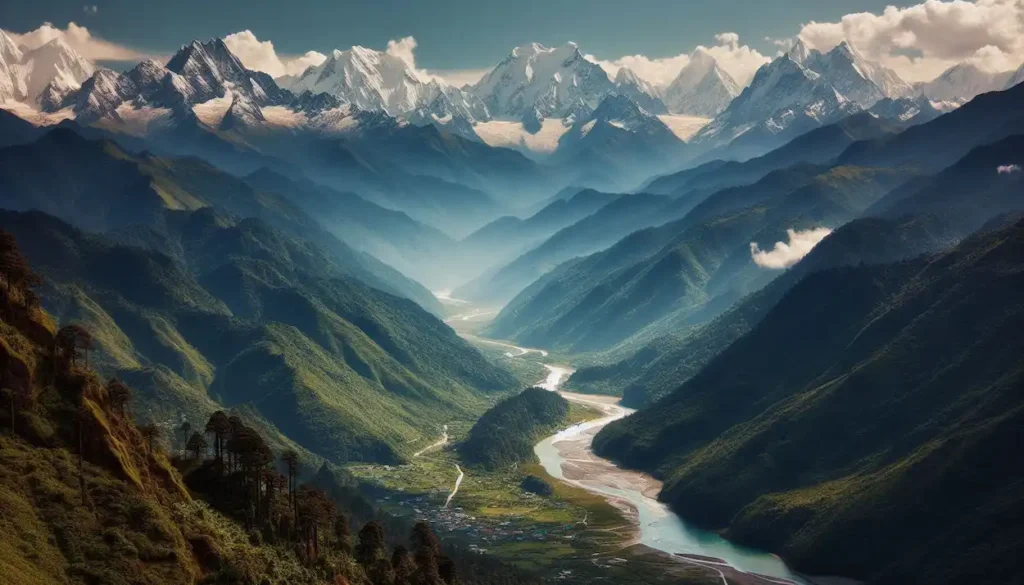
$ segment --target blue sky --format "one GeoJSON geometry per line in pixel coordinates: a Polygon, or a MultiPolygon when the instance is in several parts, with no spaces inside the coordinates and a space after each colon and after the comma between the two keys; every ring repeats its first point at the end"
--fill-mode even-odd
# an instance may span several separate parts
{"type": "Polygon", "coordinates": [[[605,59],[638,53],[653,57],[675,55],[701,44],[711,44],[714,34],[728,30],[738,33],[742,42],[769,54],[775,51],[765,37],[793,37],[802,23],[812,20],[835,20],[851,10],[878,11],[887,4],[881,0],[869,0],[854,3],[840,0],[712,0],[511,0],[507,1],[453,0],[436,1],[422,0],[306,0],[276,3],[266,0],[176,1],[86,0],[97,7],[96,13],[86,13],[83,2],[71,0],[11,1],[0,5],[0,27],[21,33],[48,21],[62,27],[70,20],[88,28],[93,35],[147,52],[166,55],[188,39],[215,37],[249,28],[261,39],[271,39],[280,54],[300,54],[312,49],[323,52],[356,44],[382,49],[388,40],[412,35],[418,40],[417,62],[428,69],[473,69],[491,66],[504,57],[513,46],[534,41],[552,45],[574,39],[584,51],[605,59]]]}
{"type": "Polygon", "coordinates": [[[740,82],[781,49],[779,45],[800,35],[812,47],[827,51],[845,39],[867,57],[892,69],[909,81],[930,80],[955,63],[969,61],[991,71],[1015,70],[1024,59],[1024,0],[918,0],[891,6],[884,0],[559,0],[374,0],[299,0],[285,3],[259,0],[10,0],[0,2],[0,26],[27,47],[62,33],[86,56],[108,64],[111,56],[133,62],[147,56],[167,57],[185,42],[249,31],[243,39],[254,52],[245,65],[277,75],[309,64],[297,58],[312,50],[321,54],[358,45],[384,50],[390,40],[407,39],[401,46],[417,67],[460,84],[500,62],[514,46],[536,41],[549,46],[572,40],[613,73],[619,65],[626,65],[653,83],[663,83],[683,66],[687,54],[699,45],[710,47],[721,65],[740,82]],[[56,29],[39,29],[43,22],[53,23],[56,29]],[[269,61],[259,56],[260,50],[271,55],[269,61]],[[641,59],[621,59],[639,54],[641,59]]]}

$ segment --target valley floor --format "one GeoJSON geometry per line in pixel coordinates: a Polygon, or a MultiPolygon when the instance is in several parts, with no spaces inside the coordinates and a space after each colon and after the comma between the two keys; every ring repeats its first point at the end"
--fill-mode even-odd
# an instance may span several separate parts
{"type": "MultiPolygon", "coordinates": [[[[617,397],[561,393],[571,403],[569,427],[538,445],[538,451],[558,438],[559,461],[573,462],[552,471],[552,458],[541,456],[541,461],[498,473],[465,466],[447,443],[457,444],[468,433],[470,425],[459,421],[438,421],[439,441],[426,445],[410,463],[401,466],[357,465],[348,467],[362,482],[366,491],[390,513],[426,519],[440,532],[480,554],[490,554],[548,579],[569,583],[692,583],[777,584],[794,582],[786,579],[742,572],[713,557],[698,555],[673,555],[648,545],[639,529],[640,516],[636,503],[625,497],[609,497],[614,490],[637,491],[652,501],[661,485],[650,476],[621,469],[589,452],[590,441],[562,440],[567,436],[591,438],[601,426],[632,411],[617,405],[617,397]],[[555,488],[552,497],[541,497],[524,491],[519,484],[527,474],[546,479],[555,488]],[[451,493],[461,473],[465,473],[454,497],[451,493]]],[[[516,374],[525,385],[536,385],[555,391],[573,369],[557,365],[565,361],[540,349],[521,348],[502,342],[480,338],[474,334],[489,321],[495,312],[449,301],[453,315],[446,322],[490,358],[516,374]]]]}

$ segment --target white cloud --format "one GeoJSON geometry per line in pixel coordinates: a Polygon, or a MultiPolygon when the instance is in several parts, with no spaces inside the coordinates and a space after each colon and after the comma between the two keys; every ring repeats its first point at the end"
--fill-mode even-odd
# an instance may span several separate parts
{"type": "Polygon", "coordinates": [[[325,60],[326,56],[313,50],[299,56],[278,56],[271,41],[260,41],[249,29],[224,36],[224,42],[228,47],[239,59],[246,68],[264,72],[274,77],[299,74],[311,65],[318,65],[325,60]]]}
{"type": "Polygon", "coordinates": [[[428,81],[434,79],[442,80],[454,86],[460,87],[468,83],[473,84],[480,80],[490,69],[429,70],[421,69],[417,66],[415,53],[418,43],[414,37],[409,36],[398,39],[389,40],[385,52],[402,60],[423,79],[428,81]]]}
{"type": "Polygon", "coordinates": [[[599,64],[613,79],[621,68],[625,67],[631,69],[641,78],[658,87],[665,87],[670,84],[689,61],[689,55],[684,53],[676,56],[652,59],[640,54],[624,56],[613,60],[601,60],[592,55],[587,55],[586,58],[599,64]]]}
{"type": "Polygon", "coordinates": [[[88,29],[70,21],[65,29],[61,29],[50,23],[45,23],[35,30],[23,33],[4,31],[20,46],[26,46],[30,51],[56,38],[60,37],[85,58],[93,60],[118,61],[138,61],[154,57],[154,55],[111,42],[92,35],[88,29]]]}
{"type": "Polygon", "coordinates": [[[90,15],[94,15],[98,13],[98,5],[83,5],[83,13],[90,15]]]}
{"type": "MultiPolygon", "coordinates": [[[[264,72],[276,77],[301,74],[307,67],[322,64],[328,58],[323,54],[316,51],[310,51],[298,56],[278,55],[271,40],[259,40],[251,30],[244,30],[224,36],[225,43],[247,68],[264,72]]],[[[388,41],[385,53],[400,59],[406,63],[424,80],[442,79],[453,85],[460,86],[478,81],[488,70],[424,70],[416,67],[415,53],[418,43],[413,36],[388,41]]]]}
{"type": "Polygon", "coordinates": [[[415,50],[419,43],[411,35],[397,40],[389,40],[385,52],[406,62],[409,67],[416,70],[415,57],[415,50]]]}
{"type": "Polygon", "coordinates": [[[1016,164],[1011,164],[1007,165],[1001,165],[997,167],[997,174],[1009,174],[1019,172],[1021,171],[1021,166],[1016,164]]]}
{"type": "Polygon", "coordinates": [[[910,81],[930,80],[949,67],[961,61],[969,61],[988,71],[1006,71],[1017,67],[1024,59],[1024,0],[977,0],[973,2],[962,0],[927,0],[923,3],[903,8],[889,6],[879,14],[866,12],[847,14],[837,22],[810,22],[802,26],[799,36],[810,46],[822,51],[830,49],[845,39],[869,58],[879,61],[910,81]]]}
{"type": "MultiPolygon", "coordinates": [[[[771,59],[746,45],[741,45],[738,34],[731,32],[724,32],[715,35],[716,44],[709,47],[700,45],[693,50],[703,50],[716,58],[723,69],[742,85],[746,85],[760,66],[771,59]]],[[[609,60],[602,60],[588,54],[587,58],[599,64],[614,78],[620,68],[627,67],[631,69],[641,78],[658,87],[667,87],[689,61],[689,52],[673,56],[653,59],[643,55],[631,55],[609,60]]]]}
{"type": "Polygon", "coordinates": [[[772,250],[761,250],[756,242],[750,242],[750,248],[751,256],[755,264],[763,268],[774,269],[782,269],[794,265],[814,248],[817,244],[832,232],[829,228],[816,228],[799,232],[793,229],[787,229],[788,242],[777,241],[772,250]]]}

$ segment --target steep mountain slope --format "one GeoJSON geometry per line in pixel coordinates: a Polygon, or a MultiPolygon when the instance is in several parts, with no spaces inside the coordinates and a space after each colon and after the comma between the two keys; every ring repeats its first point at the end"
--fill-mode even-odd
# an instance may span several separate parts
{"type": "Polygon", "coordinates": [[[466,439],[458,448],[464,462],[490,469],[499,469],[535,460],[533,449],[535,444],[568,420],[569,403],[557,393],[540,388],[530,388],[500,402],[490,409],[473,425],[466,439]]]}
{"type": "Polygon", "coordinates": [[[705,117],[714,117],[727,107],[730,102],[740,93],[741,89],[734,79],[720,67],[716,59],[704,50],[699,49],[691,53],[688,62],[665,91],[664,102],[671,113],[705,117]]]}
{"type": "Polygon", "coordinates": [[[1024,569],[1011,552],[1021,544],[1004,520],[1020,517],[1024,504],[1017,489],[1021,469],[1008,463],[1019,437],[1024,349],[1015,331],[1022,323],[1020,254],[1024,253],[1024,224],[970,239],[946,255],[901,264],[840,269],[813,274],[792,288],[750,333],[733,344],[686,384],[652,408],[606,427],[594,442],[598,451],[634,466],[657,470],[667,480],[661,498],[695,522],[726,528],[729,537],[776,551],[800,569],[813,573],[850,575],[870,582],[997,583],[1019,579],[1024,569]]]}
{"type": "Polygon", "coordinates": [[[671,202],[667,197],[644,194],[622,196],[603,207],[595,213],[559,231],[539,245],[493,273],[488,273],[456,290],[453,296],[484,302],[502,302],[512,298],[532,282],[561,263],[576,256],[589,254],[609,246],[622,237],[636,230],[671,219],[662,213],[662,209],[671,202]]]}
{"type": "Polygon", "coordinates": [[[976,148],[954,164],[932,177],[910,183],[890,193],[870,209],[869,213],[889,217],[898,217],[910,214],[928,214],[942,217],[962,233],[973,232],[995,215],[1024,208],[1024,203],[1020,196],[1024,187],[1024,174],[1020,170],[1024,164],[1024,135],[1014,135],[991,144],[976,148]]]}
{"type": "Polygon", "coordinates": [[[847,42],[843,41],[827,53],[822,54],[814,50],[809,50],[801,64],[818,73],[842,95],[868,109],[881,99],[906,97],[913,94],[913,88],[893,71],[882,66],[868,61],[847,42]]]}
{"type": "Polygon", "coordinates": [[[485,266],[502,265],[535,247],[561,229],[565,228],[590,215],[618,198],[620,194],[606,193],[585,189],[579,191],[567,199],[556,199],[526,219],[509,216],[502,217],[477,230],[459,242],[459,261],[475,266],[485,266]]]}
{"type": "Polygon", "coordinates": [[[372,289],[340,274],[324,252],[252,218],[235,222],[207,208],[193,212],[167,212],[159,229],[134,229],[113,235],[117,241],[146,246],[120,245],[99,237],[86,235],[46,215],[5,212],[0,217],[3,227],[15,234],[28,256],[48,280],[42,302],[62,321],[80,321],[94,331],[99,354],[94,360],[105,373],[139,381],[148,407],[169,418],[204,412],[211,405],[249,405],[291,440],[330,460],[397,461],[413,442],[432,432],[437,420],[461,416],[468,417],[486,407],[486,392],[505,389],[514,383],[510,375],[495,368],[444,324],[409,301],[372,289]],[[173,258],[146,248],[172,251],[173,258]]]}
{"type": "Polygon", "coordinates": [[[92,231],[102,231],[134,225],[151,225],[160,221],[164,210],[190,210],[214,206],[241,217],[257,217],[295,237],[313,242],[332,255],[335,262],[349,274],[385,291],[411,298],[430,310],[440,311],[440,305],[425,288],[369,255],[352,249],[329,233],[295,204],[278,194],[255,190],[242,181],[197,159],[165,159],[146,154],[131,156],[110,142],[91,142],[66,129],[57,129],[32,144],[11,147],[0,151],[0,206],[16,210],[39,209],[92,231]]]}
{"type": "Polygon", "coordinates": [[[14,101],[43,106],[58,103],[67,95],[80,87],[82,83],[92,75],[96,68],[95,64],[83,57],[60,36],[34,49],[22,51],[5,32],[0,31],[0,96],[0,102],[14,101]]]}
{"type": "MultiPolygon", "coordinates": [[[[441,199],[446,191],[464,195],[462,205],[449,207],[470,210],[493,203],[479,191],[486,189],[500,195],[530,193],[545,186],[552,179],[517,151],[487,147],[473,136],[463,137],[454,124],[441,124],[431,112],[454,109],[454,88],[440,88],[430,101],[397,118],[382,110],[364,111],[344,98],[325,93],[293,92],[283,88],[263,72],[246,69],[221,39],[185,44],[165,65],[148,59],[125,73],[101,69],[59,103],[46,109],[75,117],[80,124],[98,126],[120,135],[146,138],[148,150],[172,155],[196,155],[238,174],[248,174],[265,165],[279,170],[289,167],[332,181],[340,190],[352,190],[383,205],[441,199]],[[413,114],[426,119],[410,124],[413,114]]],[[[424,87],[433,88],[439,84],[430,82],[424,87]]]]}
{"type": "Polygon", "coordinates": [[[626,96],[616,94],[605,97],[591,114],[578,116],[569,130],[560,137],[558,148],[551,160],[577,175],[572,184],[593,185],[596,176],[596,184],[609,185],[613,188],[626,189],[637,184],[650,176],[678,166],[685,150],[685,144],[658,117],[643,109],[626,96]]]}
{"type": "Polygon", "coordinates": [[[1019,84],[1024,83],[1024,63],[1011,75],[1003,89],[1009,89],[1019,84]]]}
{"type": "Polygon", "coordinates": [[[5,382],[5,400],[11,401],[0,416],[4,430],[0,439],[0,528],[0,569],[4,583],[28,585],[96,583],[185,584],[224,578],[229,572],[252,579],[273,578],[309,585],[323,582],[316,571],[304,568],[297,557],[280,548],[251,543],[242,527],[192,497],[178,471],[148,433],[137,427],[119,395],[83,362],[80,348],[69,350],[56,335],[53,320],[31,301],[31,293],[16,285],[5,290],[0,330],[1,376],[5,382]]]}
{"type": "MultiPolygon", "coordinates": [[[[436,96],[437,88],[422,78],[407,62],[392,54],[356,46],[348,50],[334,50],[321,65],[310,67],[293,80],[281,79],[282,85],[297,94],[307,91],[314,93],[327,93],[362,110],[382,110],[394,116],[406,114],[429,103],[436,96]]],[[[483,108],[470,108],[460,113],[465,116],[480,115],[483,108]]]]}
{"type": "Polygon", "coordinates": [[[834,87],[818,73],[793,60],[789,53],[761,67],[755,75],[750,85],[732,101],[726,109],[695,135],[692,141],[708,150],[728,147],[729,158],[743,159],[759,155],[817,127],[829,124],[862,109],[860,105],[838,93],[834,87]]]}
{"type": "Polygon", "coordinates": [[[632,70],[627,67],[619,68],[614,81],[616,93],[628,98],[641,108],[656,115],[668,113],[666,105],[658,96],[659,92],[652,84],[642,79],[632,70]]]}
{"type": "MultiPolygon", "coordinates": [[[[775,275],[758,268],[751,259],[750,242],[776,241],[789,229],[835,228],[854,218],[907,177],[902,172],[840,167],[813,177],[803,186],[782,190],[762,200],[735,207],[723,206],[714,213],[698,214],[699,208],[683,219],[637,238],[627,238],[601,254],[572,266],[551,283],[559,292],[542,289],[525,291],[523,296],[533,295],[539,300],[515,299],[499,315],[489,330],[492,334],[539,346],[578,352],[608,349],[649,327],[658,331],[696,325],[715,316],[744,294],[761,287],[775,275]],[[613,262],[612,258],[630,259],[640,256],[662,237],[662,245],[640,260],[627,263],[613,262]]],[[[726,191],[712,196],[706,203],[736,195],[726,191]]]]}
{"type": "Polygon", "coordinates": [[[528,117],[543,118],[563,118],[573,115],[584,115],[595,109],[603,98],[614,91],[614,84],[602,68],[584,57],[574,42],[553,49],[535,43],[514,48],[505,59],[470,89],[471,93],[483,103],[492,117],[525,121],[528,117]]]}
{"type": "Polygon", "coordinates": [[[950,165],[978,146],[991,143],[1011,135],[1024,133],[1024,85],[1019,85],[1004,91],[982,94],[961,107],[929,122],[912,127],[897,135],[859,142],[851,145],[838,159],[841,164],[876,165],[912,165],[926,171],[936,172],[950,165]]]}
{"type": "Polygon", "coordinates": [[[860,263],[874,264],[893,261],[946,247],[988,224],[993,217],[1012,216],[1024,210],[1024,202],[1019,197],[1022,187],[1019,173],[998,173],[999,161],[1022,160],[1021,137],[1011,137],[995,144],[977,148],[955,164],[934,176],[913,179],[887,194],[865,212],[868,218],[847,224],[824,240],[806,257],[765,288],[746,299],[706,326],[696,330],[673,331],[670,335],[651,341],[617,363],[578,371],[569,384],[593,391],[623,393],[626,402],[634,406],[648,404],[690,378],[711,358],[754,325],[798,279],[815,270],[860,263]],[[873,219],[869,216],[884,217],[888,220],[873,219]]]}
{"type": "Polygon", "coordinates": [[[753,183],[772,171],[801,163],[827,164],[837,157],[851,144],[857,141],[873,139],[902,131],[905,126],[890,119],[862,112],[845,118],[835,123],[811,131],[766,154],[743,162],[731,161],[714,161],[682,171],[656,178],[643,188],[644,191],[661,194],[678,195],[694,190],[718,189],[733,186],[753,183]]]}
{"type": "Polygon", "coordinates": [[[840,227],[822,241],[806,256],[763,288],[745,297],[722,314],[704,325],[682,329],[655,339],[615,363],[578,369],[568,381],[566,386],[588,392],[623,395],[623,404],[636,408],[648,406],[686,382],[713,358],[740,337],[750,331],[790,288],[810,273],[825,269],[862,264],[879,264],[893,262],[946,249],[956,242],[959,234],[947,224],[932,217],[914,217],[895,220],[872,218],[857,219],[840,227]]]}
{"type": "Polygon", "coordinates": [[[994,73],[982,70],[974,64],[966,63],[960,63],[949,68],[933,80],[922,84],[920,89],[924,95],[934,100],[958,102],[967,102],[980,94],[1008,88],[1007,84],[1012,74],[994,73]]]}
{"type": "MultiPolygon", "coordinates": [[[[809,48],[798,38],[796,45],[787,52],[759,69],[751,83],[715,119],[696,134],[693,141],[711,153],[703,156],[741,160],[762,154],[817,127],[829,124],[857,112],[870,109],[882,99],[898,100],[912,96],[914,89],[891,70],[866,59],[847,43],[843,42],[825,54],[809,48]]],[[[885,113],[893,115],[896,121],[910,118],[905,108],[897,111],[890,107],[885,113]]]]}
{"type": "Polygon", "coordinates": [[[871,114],[890,121],[906,123],[912,125],[929,122],[942,114],[925,96],[914,96],[912,97],[884,98],[876,102],[868,111],[871,114]]]}
{"type": "MultiPolygon", "coordinates": [[[[194,585],[198,583],[283,583],[306,585],[349,583],[387,585],[393,581],[369,564],[382,553],[355,555],[350,529],[369,522],[383,540],[382,523],[392,532],[381,548],[404,540],[396,536],[413,532],[412,547],[427,541],[440,557],[429,556],[445,584],[453,584],[452,572],[473,583],[536,583],[534,579],[491,558],[453,549],[442,552],[441,544],[424,521],[416,524],[379,512],[359,491],[351,476],[282,437],[249,409],[219,410],[212,416],[187,420],[174,416],[144,425],[134,422],[132,413],[150,418],[146,403],[116,377],[104,382],[88,363],[97,356],[87,342],[89,331],[73,325],[57,329],[31,289],[38,284],[8,234],[3,232],[5,290],[0,301],[0,376],[4,381],[4,407],[0,413],[0,528],[0,582],[21,585],[84,584],[194,585]]],[[[408,566],[423,573],[428,566],[421,555],[418,567],[411,558],[408,566]]]]}
{"type": "Polygon", "coordinates": [[[436,229],[415,220],[402,212],[385,208],[370,202],[352,193],[344,193],[301,179],[292,179],[264,168],[245,177],[245,182],[259,190],[284,195],[321,223],[337,237],[351,243],[355,247],[378,258],[427,286],[434,287],[441,284],[436,278],[445,259],[453,253],[456,245],[455,241],[436,229]]]}
{"type": "Polygon", "coordinates": [[[42,135],[45,131],[12,113],[0,108],[0,148],[31,142],[35,140],[42,135]]]}

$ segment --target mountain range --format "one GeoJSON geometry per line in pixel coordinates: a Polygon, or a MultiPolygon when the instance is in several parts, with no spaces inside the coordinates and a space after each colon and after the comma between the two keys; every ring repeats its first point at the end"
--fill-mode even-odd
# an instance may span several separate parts
{"type": "Polygon", "coordinates": [[[366,285],[386,286],[373,272],[384,265],[348,264],[367,260],[302,220],[303,215],[278,196],[249,189],[240,181],[160,159],[131,160],[108,144],[86,142],[72,133],[57,130],[24,153],[3,153],[2,159],[31,165],[31,157],[80,161],[83,166],[67,167],[48,191],[40,177],[21,173],[20,179],[42,187],[33,190],[5,180],[3,208],[45,208],[100,234],[86,234],[42,212],[5,212],[1,224],[17,238],[26,254],[46,279],[45,305],[57,318],[85,323],[94,333],[99,353],[96,362],[104,373],[122,376],[151,395],[154,416],[180,411],[196,418],[207,416],[219,404],[249,404],[290,437],[327,459],[397,461],[408,442],[428,431],[440,413],[486,409],[486,393],[512,386],[512,377],[488,363],[438,319],[413,302],[366,285]],[[124,204],[128,197],[139,201],[149,188],[155,201],[133,207],[124,204]],[[85,167],[109,179],[101,186],[88,183],[85,167]],[[371,398],[375,402],[373,418],[358,414],[371,398]],[[31,195],[35,205],[14,197],[31,195]],[[99,215],[88,209],[119,210],[99,215]],[[111,194],[108,200],[97,197],[103,190],[111,194]],[[74,181],[76,189],[58,188],[74,181]]]}
{"type": "MultiPolygon", "coordinates": [[[[621,517],[604,502],[557,482],[520,494],[522,475],[543,476],[532,446],[546,435],[593,415],[591,400],[526,387],[544,375],[552,388],[564,362],[577,368],[561,388],[617,396],[636,413],[599,420],[594,452],[662,481],[659,497],[687,521],[781,557],[802,573],[838,575],[874,584],[1019,581],[1015,448],[1019,434],[1021,249],[1024,238],[1024,69],[995,75],[964,62],[927,84],[912,84],[844,42],[822,53],[801,41],[758,69],[745,87],[706,49],[695,50],[672,82],[658,87],[626,67],[611,76],[576,45],[522,44],[476,83],[456,88],[395,54],[359,47],[331,52],[321,64],[278,79],[247,67],[221,39],[185,43],[165,64],[151,59],[119,72],[94,65],[61,40],[28,51],[0,33],[0,293],[3,420],[22,420],[25,438],[1,439],[20,453],[67,446],[77,428],[79,477],[85,477],[81,428],[69,423],[75,405],[100,405],[74,420],[112,421],[97,438],[131,446],[124,458],[87,461],[116,474],[121,461],[171,482],[158,453],[141,458],[142,432],[109,408],[98,375],[135,387],[134,416],[163,427],[200,426],[222,408],[244,414],[275,447],[294,449],[311,462],[352,466],[364,489],[401,506],[422,494],[388,488],[412,471],[428,502],[458,473],[449,497],[478,498],[464,510],[431,511],[472,543],[491,542],[467,511],[485,498],[501,498],[480,513],[482,526],[513,496],[546,516],[523,535],[573,556],[559,580],[581,582],[619,563],[592,554],[588,521],[618,548],[621,517]],[[81,348],[55,333],[56,323],[83,327],[81,348]],[[23,411],[17,389],[32,386],[34,406],[23,411]],[[679,129],[694,119],[704,125],[690,137],[679,129]],[[81,381],[75,394],[56,374],[81,381]],[[48,419],[66,425],[55,441],[48,419]],[[557,525],[558,544],[544,530],[557,525]]],[[[266,460],[232,459],[245,492],[261,497],[266,460]]],[[[255,548],[300,527],[294,524],[237,537],[255,548]]],[[[338,578],[306,548],[281,558],[304,560],[315,577],[338,578]]],[[[408,564],[375,552],[383,584],[408,564]]],[[[687,561],[682,581],[718,577],[687,561]]],[[[521,542],[494,542],[503,552],[523,560],[521,542]]],[[[612,549],[629,563],[653,553],[612,549]]],[[[75,478],[69,451],[52,457],[75,478]]],[[[249,438],[236,422],[230,451],[249,438]]],[[[149,570],[152,557],[137,550],[135,568],[149,570]]],[[[333,547],[346,539],[340,519],[331,532],[333,547]]],[[[187,465],[205,469],[198,447],[187,465]]],[[[51,499],[37,498],[25,510],[43,509],[51,499]]],[[[4,490],[22,479],[5,473],[4,490]]]]}
{"type": "Polygon", "coordinates": [[[972,237],[948,252],[899,263],[838,268],[807,275],[779,300],[751,331],[728,346],[690,380],[649,409],[607,427],[594,439],[597,452],[658,473],[667,481],[660,497],[695,522],[719,529],[739,541],[776,550],[797,567],[812,574],[838,572],[874,583],[1000,581],[1016,571],[1001,561],[1007,550],[992,545],[993,530],[1006,536],[995,539],[1014,549],[1019,535],[1002,532],[1002,519],[1018,516],[1022,501],[1011,488],[1019,471],[996,461],[1013,449],[1020,410],[1019,350],[1011,330],[1019,320],[1020,253],[1024,224],[1015,223],[972,237]]]}
{"type": "MultiPolygon", "coordinates": [[[[920,102],[903,102],[919,89],[946,105],[965,101],[980,91],[1009,83],[1011,74],[978,82],[982,73],[965,64],[936,80],[931,89],[911,87],[890,70],[869,61],[844,42],[824,55],[799,42],[784,56],[763,67],[748,88],[741,88],[706,50],[696,50],[675,79],[667,87],[655,87],[624,67],[613,79],[571,43],[553,49],[537,44],[521,45],[476,84],[458,88],[423,73],[395,55],[358,46],[332,52],[324,62],[297,75],[274,78],[245,68],[220,39],[186,44],[165,64],[147,60],[122,74],[93,65],[61,40],[25,54],[6,34],[0,41],[0,90],[7,103],[24,102],[42,110],[39,120],[70,118],[125,136],[140,137],[170,154],[199,154],[235,172],[251,172],[270,163],[303,165],[318,180],[372,199],[371,193],[408,192],[418,176],[429,175],[445,181],[438,188],[454,188],[451,182],[501,197],[531,195],[567,186],[562,176],[598,189],[623,189],[622,170],[601,172],[610,154],[616,157],[632,154],[637,144],[658,152],[661,136],[620,125],[630,135],[595,133],[582,155],[576,143],[581,129],[608,98],[622,95],[653,119],[664,114],[715,118],[692,138],[693,147],[648,164],[661,173],[690,159],[745,158],[761,154],[812,128],[827,124],[886,99],[891,101],[874,113],[892,119],[909,119],[925,108],[920,102]],[[545,173],[507,155],[503,170],[469,161],[439,160],[429,148],[440,140],[449,141],[446,158],[480,143],[517,149],[534,158],[548,158],[563,172],[545,173]],[[340,154],[329,145],[340,140],[356,159],[347,161],[344,184],[325,166],[340,154]],[[366,150],[386,138],[412,148],[395,161],[366,150]],[[395,183],[380,174],[412,175],[395,183]],[[433,127],[435,136],[413,130],[415,126],[433,127]]],[[[414,210],[381,197],[375,201],[411,214],[414,210]]]]}

